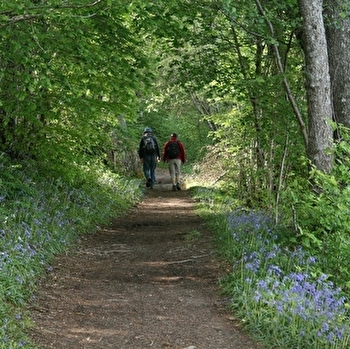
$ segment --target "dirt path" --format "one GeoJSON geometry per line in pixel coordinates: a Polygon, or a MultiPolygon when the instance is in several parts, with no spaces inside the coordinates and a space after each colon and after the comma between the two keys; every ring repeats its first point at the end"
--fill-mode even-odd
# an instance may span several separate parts
{"type": "Polygon", "coordinates": [[[33,306],[32,315],[36,325],[31,334],[34,341],[40,348],[69,349],[147,349],[259,349],[257,345],[239,330],[227,309],[227,301],[219,295],[217,280],[223,271],[213,254],[212,237],[199,217],[193,212],[193,201],[186,190],[171,192],[167,172],[158,169],[158,183],[153,190],[148,190],[145,199],[126,216],[119,219],[110,227],[88,237],[68,256],[61,256],[53,265],[53,270],[42,284],[37,295],[37,303],[33,306]]]}

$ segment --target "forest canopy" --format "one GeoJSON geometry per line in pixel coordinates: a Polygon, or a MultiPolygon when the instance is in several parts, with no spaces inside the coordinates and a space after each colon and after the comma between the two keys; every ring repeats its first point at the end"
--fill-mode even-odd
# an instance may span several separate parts
{"type": "Polygon", "coordinates": [[[340,56],[347,57],[348,8],[337,1],[287,1],[282,4],[257,0],[223,1],[136,1],[128,4],[121,1],[72,1],[68,2],[54,1],[4,1],[0,6],[1,49],[3,53],[0,63],[1,78],[0,83],[0,149],[14,159],[34,159],[62,176],[66,164],[96,161],[113,165],[117,171],[137,171],[136,146],[142,128],[151,124],[162,141],[176,128],[185,142],[190,142],[189,152],[193,162],[206,155],[210,143],[227,182],[235,184],[236,194],[248,203],[262,201],[275,206],[292,175],[307,178],[310,166],[329,174],[335,165],[334,146],[339,139],[341,125],[348,126],[349,93],[347,87],[348,59],[338,60],[340,56]]]}

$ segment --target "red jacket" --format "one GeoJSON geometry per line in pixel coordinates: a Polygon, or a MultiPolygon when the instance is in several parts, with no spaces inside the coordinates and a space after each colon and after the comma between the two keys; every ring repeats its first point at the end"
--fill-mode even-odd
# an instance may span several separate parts
{"type": "Polygon", "coordinates": [[[185,163],[186,159],[186,157],[185,148],[182,142],[180,141],[175,137],[171,137],[171,139],[164,144],[162,155],[164,161],[167,162],[170,160],[166,155],[166,150],[169,143],[172,142],[177,141],[180,149],[180,153],[177,158],[180,159],[182,163],[185,163]]]}

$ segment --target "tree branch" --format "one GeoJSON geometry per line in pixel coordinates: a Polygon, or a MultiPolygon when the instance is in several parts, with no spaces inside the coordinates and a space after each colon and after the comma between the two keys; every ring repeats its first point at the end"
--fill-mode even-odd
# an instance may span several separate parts
{"type": "MultiPolygon", "coordinates": [[[[308,137],[307,133],[306,126],[303,120],[302,115],[298,107],[292,92],[288,81],[286,77],[284,76],[282,81],[289,101],[290,102],[301,129],[301,130],[306,148],[308,144],[308,137]]],[[[269,29],[271,37],[276,40],[274,28],[270,20],[268,19],[262,6],[260,0],[255,0],[258,10],[265,20],[269,29]]],[[[277,64],[279,71],[283,74],[285,73],[280,53],[277,45],[273,43],[273,47],[277,64]]]]}

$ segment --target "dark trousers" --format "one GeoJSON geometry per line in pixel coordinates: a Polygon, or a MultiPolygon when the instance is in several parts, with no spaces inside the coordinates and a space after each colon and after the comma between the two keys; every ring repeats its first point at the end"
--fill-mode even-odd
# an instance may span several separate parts
{"type": "Polygon", "coordinates": [[[156,180],[155,171],[157,164],[157,156],[155,155],[145,155],[143,159],[143,169],[144,175],[146,179],[151,178],[152,184],[155,183],[156,180]]]}

